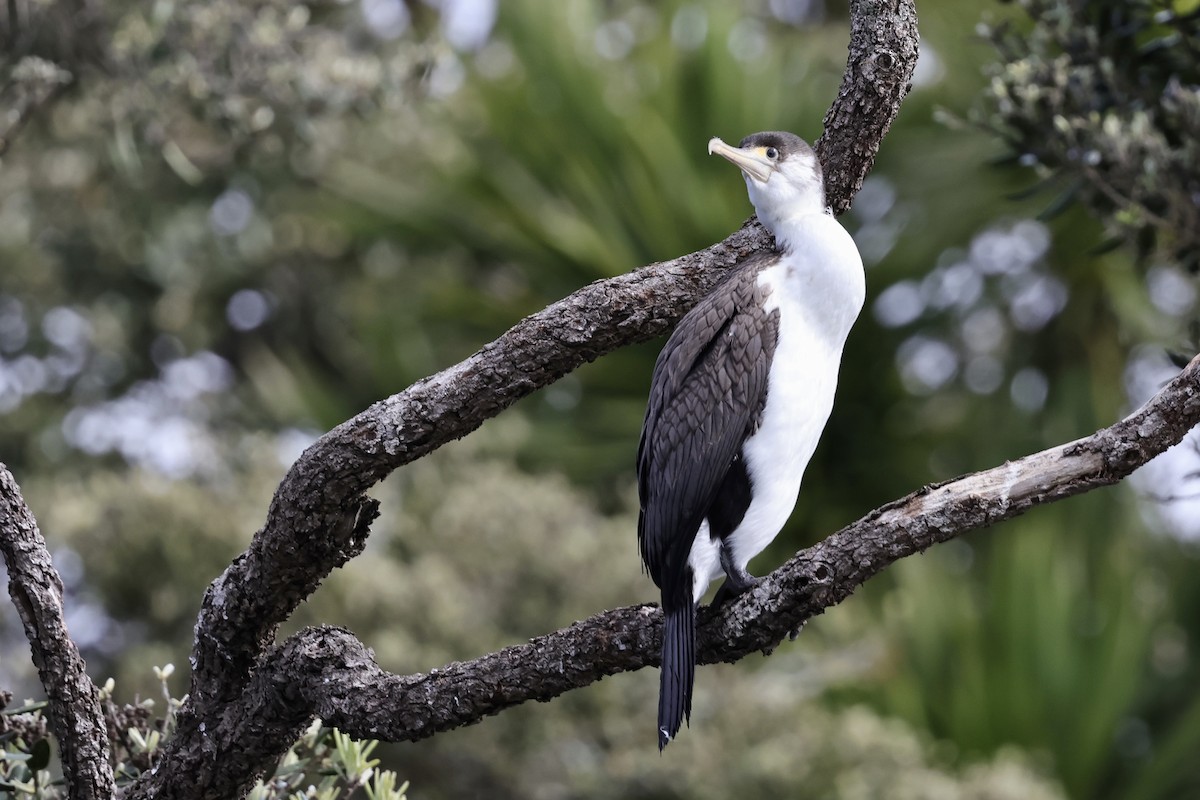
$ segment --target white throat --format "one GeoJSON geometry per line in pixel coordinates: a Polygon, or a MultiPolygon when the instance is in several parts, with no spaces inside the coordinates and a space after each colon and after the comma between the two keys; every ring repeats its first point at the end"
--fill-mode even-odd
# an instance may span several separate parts
{"type": "Polygon", "coordinates": [[[788,253],[802,242],[801,229],[806,228],[805,220],[815,215],[831,215],[824,198],[824,190],[819,174],[813,176],[815,180],[806,181],[798,187],[795,182],[780,181],[781,176],[773,176],[772,180],[762,184],[747,176],[748,193],[759,220],[775,238],[777,250],[788,253]]]}
{"type": "Polygon", "coordinates": [[[756,212],[760,221],[775,239],[776,249],[783,253],[791,252],[804,245],[804,239],[812,234],[808,222],[815,216],[833,217],[822,201],[809,204],[793,204],[784,209],[771,209],[765,212],[756,207],[756,212]]]}

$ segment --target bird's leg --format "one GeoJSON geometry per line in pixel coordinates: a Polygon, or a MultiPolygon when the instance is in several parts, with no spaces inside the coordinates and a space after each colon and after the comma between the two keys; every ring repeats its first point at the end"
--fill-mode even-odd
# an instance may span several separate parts
{"type": "MultiPolygon", "coordinates": [[[[733,561],[730,549],[723,543],[720,548],[720,562],[727,576],[715,595],[712,604],[712,608],[719,608],[752,588],[759,583],[761,579],[749,574],[745,568],[738,567],[733,561]]],[[[796,641],[806,623],[802,622],[787,634],[790,641],[796,641]]]]}
{"type": "Polygon", "coordinates": [[[748,573],[745,568],[739,566],[734,563],[731,550],[727,543],[723,542],[720,547],[720,563],[727,577],[718,590],[711,605],[718,607],[751,589],[759,582],[759,578],[748,573]]]}

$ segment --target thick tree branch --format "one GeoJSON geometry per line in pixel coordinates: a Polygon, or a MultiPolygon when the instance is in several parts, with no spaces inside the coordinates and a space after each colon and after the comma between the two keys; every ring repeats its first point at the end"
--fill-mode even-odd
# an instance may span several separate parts
{"type": "MultiPolygon", "coordinates": [[[[769,245],[759,226],[749,226],[705,250],[592,284],[526,319],[468,359],[377,404],[323,436],[293,466],[275,494],[265,527],[257,534],[250,548],[209,588],[198,623],[190,698],[197,704],[228,702],[238,696],[255,662],[277,627],[330,571],[358,553],[377,509],[362,493],[397,468],[467,434],[517,400],[549,384],[579,366],[617,348],[661,335],[707,292],[732,264],[769,245]]],[[[910,0],[888,3],[859,0],[852,5],[853,28],[847,77],[830,113],[841,129],[829,142],[848,137],[854,144],[826,144],[833,166],[830,195],[847,203],[871,165],[882,137],[897,113],[916,62],[915,10],[910,0]],[[892,53],[889,70],[870,66],[880,53],[892,53]]]]}
{"type": "Polygon", "coordinates": [[[63,586],[35,521],[9,469],[0,462],[0,545],[8,571],[9,591],[31,645],[33,660],[49,700],[49,720],[60,747],[63,770],[72,798],[111,799],[115,786],[108,755],[107,731],[101,711],[97,690],[86,674],[84,662],[66,627],[63,606],[63,586]]]}
{"type": "MultiPolygon", "coordinates": [[[[609,675],[657,664],[662,614],[648,604],[605,612],[547,636],[424,675],[398,676],[381,671],[364,645],[339,628],[309,629],[273,645],[277,628],[332,570],[361,552],[378,507],[364,492],[399,467],[467,434],[517,400],[606,352],[662,334],[737,261],[771,245],[760,226],[750,224],[712,248],[591,285],[522,322],[464,362],[379,403],[320,438],[292,467],[273,499],[265,524],[248,549],[208,589],[197,625],[191,697],[161,760],[130,792],[129,797],[227,797],[240,795],[316,714],[354,735],[395,740],[421,739],[529,700],[545,700],[609,675]]],[[[840,601],[896,560],[971,530],[1021,514],[1029,508],[1117,481],[1183,437],[1200,419],[1200,364],[1198,359],[1137,414],[1087,438],[913,494],[880,509],[790,560],[732,606],[700,616],[700,660],[733,661],[753,652],[770,650],[805,620],[840,601]]],[[[839,213],[850,206],[909,87],[917,52],[916,18],[912,0],[853,0],[850,53],[844,79],[817,146],[825,166],[828,200],[839,213]]],[[[112,771],[89,780],[80,764],[107,767],[106,749],[86,757],[103,731],[96,694],[61,623],[61,586],[11,476],[0,472],[5,556],[12,572],[23,564],[41,591],[13,590],[60,727],[67,775],[83,787],[76,796],[105,796],[111,792],[112,771]],[[9,550],[32,535],[34,550],[9,550]]]]}
{"type": "MultiPolygon", "coordinates": [[[[228,787],[244,785],[243,777],[219,768],[217,740],[228,737],[259,664],[278,627],[332,570],[361,552],[378,504],[363,493],[397,468],[469,432],[516,401],[583,364],[617,348],[661,335],[709,290],[729,267],[771,243],[759,225],[749,225],[711,248],[588,286],[519,324],[467,360],[374,406],[325,435],[298,459],[275,494],[265,524],[246,551],[208,588],[197,623],[189,698],[159,770],[137,786],[138,796],[220,796],[228,787]]],[[[845,209],[870,168],[882,138],[898,112],[916,62],[916,17],[912,0],[856,0],[851,4],[852,38],[843,86],[826,119],[830,129],[817,145],[827,164],[827,191],[834,208],[845,209]]]]}
{"type": "Polygon", "coordinates": [[[900,103],[909,91],[918,56],[919,38],[915,5],[907,0],[854,0],[851,4],[851,35],[848,60],[838,95],[824,118],[824,132],[815,145],[825,176],[828,203],[838,215],[847,210],[874,163],[880,144],[895,119],[900,103]]]}
{"type": "MultiPolygon", "coordinates": [[[[790,559],[734,604],[720,611],[703,610],[698,631],[701,662],[733,662],[755,652],[769,652],[807,620],[850,596],[860,585],[900,559],[974,530],[1016,517],[1033,508],[1117,482],[1183,439],[1200,421],[1200,356],[1135,414],[1088,437],[935,486],[926,487],[878,509],[790,559]]],[[[468,724],[529,700],[545,701],[609,675],[658,665],[662,617],[656,605],[642,605],[607,611],[531,642],[423,674],[397,677],[378,668],[367,649],[348,632],[333,628],[308,629],[290,638],[268,654],[245,700],[246,708],[287,707],[289,730],[299,730],[312,714],[356,737],[413,741],[468,724]]]]}

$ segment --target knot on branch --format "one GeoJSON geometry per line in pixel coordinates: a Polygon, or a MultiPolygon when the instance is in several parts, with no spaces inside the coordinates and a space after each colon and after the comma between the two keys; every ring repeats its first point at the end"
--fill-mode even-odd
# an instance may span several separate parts
{"type": "Polygon", "coordinates": [[[870,52],[858,62],[858,68],[863,81],[864,88],[870,88],[878,97],[889,98],[906,94],[910,85],[910,80],[916,57],[915,53],[904,56],[889,48],[879,48],[870,52]]]}
{"type": "Polygon", "coordinates": [[[1127,439],[1121,438],[1115,440],[1110,447],[1106,448],[1103,454],[1105,471],[1116,479],[1120,479],[1134,471],[1149,459],[1142,442],[1136,439],[1127,439]]]}
{"type": "Polygon", "coordinates": [[[380,670],[375,663],[372,651],[346,629],[334,626],[318,626],[304,629],[288,638],[265,656],[260,666],[261,678],[275,688],[278,698],[294,708],[299,705],[308,716],[327,716],[328,699],[351,692],[355,685],[367,686],[380,670]]]}

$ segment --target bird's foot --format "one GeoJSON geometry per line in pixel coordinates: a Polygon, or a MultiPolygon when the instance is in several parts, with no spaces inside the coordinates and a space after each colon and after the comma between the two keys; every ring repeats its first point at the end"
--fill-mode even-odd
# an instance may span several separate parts
{"type": "Polygon", "coordinates": [[[759,583],[760,579],[743,572],[737,579],[729,575],[718,589],[711,604],[713,608],[718,608],[735,599],[751,589],[759,583]]]}
{"type": "Polygon", "coordinates": [[[735,562],[733,553],[727,542],[723,542],[719,553],[720,563],[727,578],[718,590],[712,605],[718,607],[748,591],[758,584],[760,579],[748,573],[744,564],[740,565],[735,562]]]}

